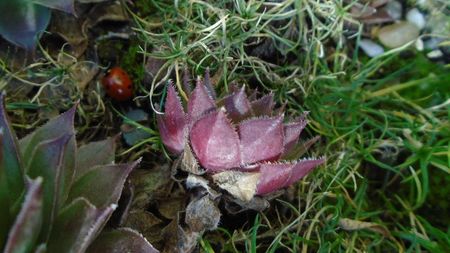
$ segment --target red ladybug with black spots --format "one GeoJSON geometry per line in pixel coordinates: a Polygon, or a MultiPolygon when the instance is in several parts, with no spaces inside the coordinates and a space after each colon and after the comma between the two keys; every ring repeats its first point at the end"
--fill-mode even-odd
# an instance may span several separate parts
{"type": "Polygon", "coordinates": [[[107,94],[114,99],[118,101],[124,101],[128,100],[132,97],[133,93],[132,81],[129,76],[122,68],[118,67],[112,67],[102,79],[101,82],[107,94]]]}

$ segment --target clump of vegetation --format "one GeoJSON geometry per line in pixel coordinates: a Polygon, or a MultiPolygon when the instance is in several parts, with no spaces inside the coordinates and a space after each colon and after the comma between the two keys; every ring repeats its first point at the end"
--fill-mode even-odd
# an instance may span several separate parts
{"type": "Polygon", "coordinates": [[[44,125],[20,140],[15,135],[7,116],[4,105],[4,95],[0,95],[0,203],[2,207],[0,218],[0,248],[6,252],[115,252],[119,249],[127,249],[136,252],[157,252],[144,238],[131,229],[122,229],[104,233],[100,233],[117,206],[127,176],[138,163],[114,164],[115,138],[83,145],[77,149],[73,124],[76,106],[44,125]],[[111,251],[105,249],[115,249],[111,251]]]}

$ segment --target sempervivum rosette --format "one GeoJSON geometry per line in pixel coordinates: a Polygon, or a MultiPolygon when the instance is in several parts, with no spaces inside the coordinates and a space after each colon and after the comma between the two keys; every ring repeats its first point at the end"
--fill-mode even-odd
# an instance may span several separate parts
{"type": "Polygon", "coordinates": [[[168,88],[164,111],[164,115],[158,115],[157,120],[162,140],[166,148],[173,154],[182,155],[182,168],[191,173],[199,175],[205,173],[211,177],[216,185],[230,193],[234,197],[244,202],[249,201],[255,196],[264,196],[293,184],[306,175],[314,168],[324,162],[323,158],[316,159],[312,158],[289,161],[285,160],[297,152],[300,146],[304,149],[310,145],[298,144],[300,134],[307,124],[306,113],[293,122],[285,123],[283,111],[274,110],[273,94],[268,94],[256,100],[256,92],[247,97],[244,87],[240,88],[233,87],[231,94],[217,100],[207,73],[203,81],[198,80],[194,90],[190,93],[185,110],[176,90],[171,83],[168,88]]]}

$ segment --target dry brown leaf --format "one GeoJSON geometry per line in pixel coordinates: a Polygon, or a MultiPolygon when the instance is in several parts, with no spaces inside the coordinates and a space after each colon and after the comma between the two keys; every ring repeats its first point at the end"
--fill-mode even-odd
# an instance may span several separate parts
{"type": "Polygon", "coordinates": [[[343,229],[349,231],[353,231],[357,230],[366,229],[374,232],[379,233],[386,237],[391,237],[391,235],[389,231],[384,227],[379,224],[370,222],[360,221],[347,218],[341,218],[339,221],[339,226],[343,229]]]}

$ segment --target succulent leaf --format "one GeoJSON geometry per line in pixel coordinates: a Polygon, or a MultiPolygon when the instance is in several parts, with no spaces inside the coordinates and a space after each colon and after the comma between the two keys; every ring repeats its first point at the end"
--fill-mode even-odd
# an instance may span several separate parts
{"type": "Polygon", "coordinates": [[[72,185],[68,200],[68,202],[74,201],[76,199],[82,197],[87,199],[94,205],[98,207],[104,207],[113,204],[117,204],[121,194],[126,179],[131,170],[141,161],[137,161],[129,164],[107,165],[96,166],[82,176],[76,181],[72,185]]]}
{"type": "Polygon", "coordinates": [[[247,117],[251,114],[251,106],[246,94],[245,93],[245,87],[243,86],[239,91],[232,94],[231,95],[224,98],[223,101],[224,106],[227,111],[229,118],[235,123],[239,122],[247,117]]]}
{"type": "Polygon", "coordinates": [[[114,163],[116,143],[117,139],[116,137],[111,137],[104,140],[95,142],[91,142],[78,148],[77,156],[81,159],[77,159],[76,164],[75,175],[74,179],[75,181],[95,166],[98,165],[106,165],[114,163]]]}
{"type": "Polygon", "coordinates": [[[120,229],[114,230],[102,233],[87,250],[88,253],[119,253],[128,252],[151,253],[158,253],[158,251],[141,235],[135,231],[127,228],[122,228],[120,229]]]}
{"type": "Polygon", "coordinates": [[[302,116],[300,119],[292,123],[286,124],[284,126],[284,132],[285,136],[284,141],[284,146],[285,148],[284,153],[286,153],[290,151],[295,145],[298,142],[300,134],[301,134],[302,130],[306,127],[307,123],[305,116],[302,116]]]}
{"type": "Polygon", "coordinates": [[[283,150],[283,124],[282,126],[283,116],[277,116],[279,117],[267,118],[260,118],[252,119],[242,122],[239,126],[239,133],[241,144],[241,152],[242,164],[248,164],[263,161],[272,161],[278,159],[283,150]]]}
{"type": "Polygon", "coordinates": [[[29,50],[33,50],[38,39],[48,25],[51,16],[51,12],[49,8],[56,9],[74,14],[74,0],[15,0],[13,1],[0,1],[0,10],[9,10],[0,15],[0,34],[6,39],[12,43],[27,49],[29,50]]]}
{"type": "Polygon", "coordinates": [[[233,127],[226,117],[224,110],[218,110],[220,111],[206,115],[195,123],[191,129],[189,138],[190,138],[192,148],[201,165],[206,169],[212,171],[216,171],[239,167],[240,162],[239,141],[238,136],[233,127]]]}
{"type": "Polygon", "coordinates": [[[216,108],[214,101],[208,94],[207,90],[203,84],[200,80],[198,80],[195,88],[191,94],[188,103],[187,108],[188,106],[188,117],[190,122],[193,122],[202,116],[206,113],[216,108]]]}
{"type": "Polygon", "coordinates": [[[12,253],[29,252],[33,247],[37,241],[39,233],[35,232],[40,230],[42,225],[43,203],[42,192],[43,194],[42,183],[42,178],[39,177],[34,180],[30,180],[28,189],[20,211],[9,234],[7,243],[3,252],[6,253],[12,253]]]}
{"type": "Polygon", "coordinates": [[[46,7],[34,4],[31,0],[15,0],[13,1],[0,1],[0,10],[9,10],[4,12],[0,16],[0,34],[7,40],[17,45],[30,50],[34,49],[35,43],[39,36],[45,29],[49,22],[51,14],[50,10],[46,7]]]}
{"type": "Polygon", "coordinates": [[[285,186],[290,178],[294,164],[261,164],[259,169],[261,176],[257,186],[256,194],[260,195],[264,195],[275,191],[285,186]]]}
{"type": "Polygon", "coordinates": [[[64,156],[69,140],[74,136],[65,134],[55,139],[53,139],[39,143],[33,153],[32,153],[29,165],[27,169],[27,175],[32,178],[42,177],[44,181],[43,184],[43,218],[42,239],[46,240],[51,230],[52,224],[57,213],[57,211],[62,205],[67,196],[72,176],[66,170],[64,166],[64,156]]]}
{"type": "MultiPolygon", "coordinates": [[[[29,164],[30,155],[38,144],[45,141],[59,137],[64,134],[69,135],[75,136],[74,123],[74,118],[76,110],[76,105],[72,107],[72,108],[53,119],[52,119],[45,124],[34,131],[25,137],[19,140],[19,145],[22,152],[22,156],[24,159],[24,166],[29,164]]],[[[75,139],[70,141],[67,151],[74,154],[75,152],[75,139]]]]}
{"type": "Polygon", "coordinates": [[[215,90],[212,83],[211,82],[210,73],[209,68],[207,68],[205,74],[204,79],[203,81],[206,88],[211,98],[216,99],[217,97],[215,90]]]}
{"type": "Polygon", "coordinates": [[[273,93],[270,93],[258,99],[251,102],[251,106],[253,113],[254,116],[271,116],[273,111],[274,106],[274,102],[273,93]]]}
{"type": "Polygon", "coordinates": [[[33,3],[41,5],[52,9],[56,9],[62,11],[73,14],[75,13],[74,6],[74,0],[32,0],[33,3]]]}
{"type": "Polygon", "coordinates": [[[54,225],[47,247],[47,252],[84,252],[106,223],[114,210],[116,205],[114,203],[103,208],[97,208],[84,198],[79,198],[74,200],[71,204],[62,209],[61,212],[56,219],[54,225]]]}
{"type": "Polygon", "coordinates": [[[177,154],[181,153],[184,147],[185,137],[186,117],[180,100],[178,94],[172,84],[169,84],[168,91],[165,106],[165,112],[164,116],[160,115],[157,116],[158,127],[159,129],[162,141],[167,148],[173,153],[177,154]]]}
{"type": "Polygon", "coordinates": [[[301,156],[315,143],[320,139],[320,136],[316,136],[312,138],[295,144],[290,150],[288,150],[282,154],[281,159],[286,160],[294,160],[301,156]]]}
{"type": "Polygon", "coordinates": [[[325,162],[325,158],[321,158],[319,159],[303,159],[297,162],[293,168],[292,167],[292,172],[290,177],[289,179],[283,187],[287,187],[287,186],[291,185],[305,176],[313,169],[324,162],[325,162]]]}
{"type": "MultiPolygon", "coordinates": [[[[20,154],[18,150],[18,143],[17,138],[11,128],[4,104],[4,95],[0,93],[0,135],[1,139],[0,146],[0,206],[7,207],[5,206],[10,206],[19,199],[24,189],[23,169],[21,163],[20,154]]],[[[2,228],[6,228],[2,224],[8,224],[9,210],[6,208],[0,208],[0,248],[3,241],[2,239],[6,234],[2,232],[2,228]]]]}
{"type": "Polygon", "coordinates": [[[294,163],[268,164],[261,164],[259,169],[261,176],[257,186],[256,194],[261,195],[265,195],[269,193],[273,192],[279,189],[287,187],[293,184],[305,176],[313,169],[324,162],[324,159],[306,159],[298,161],[294,163]]]}

